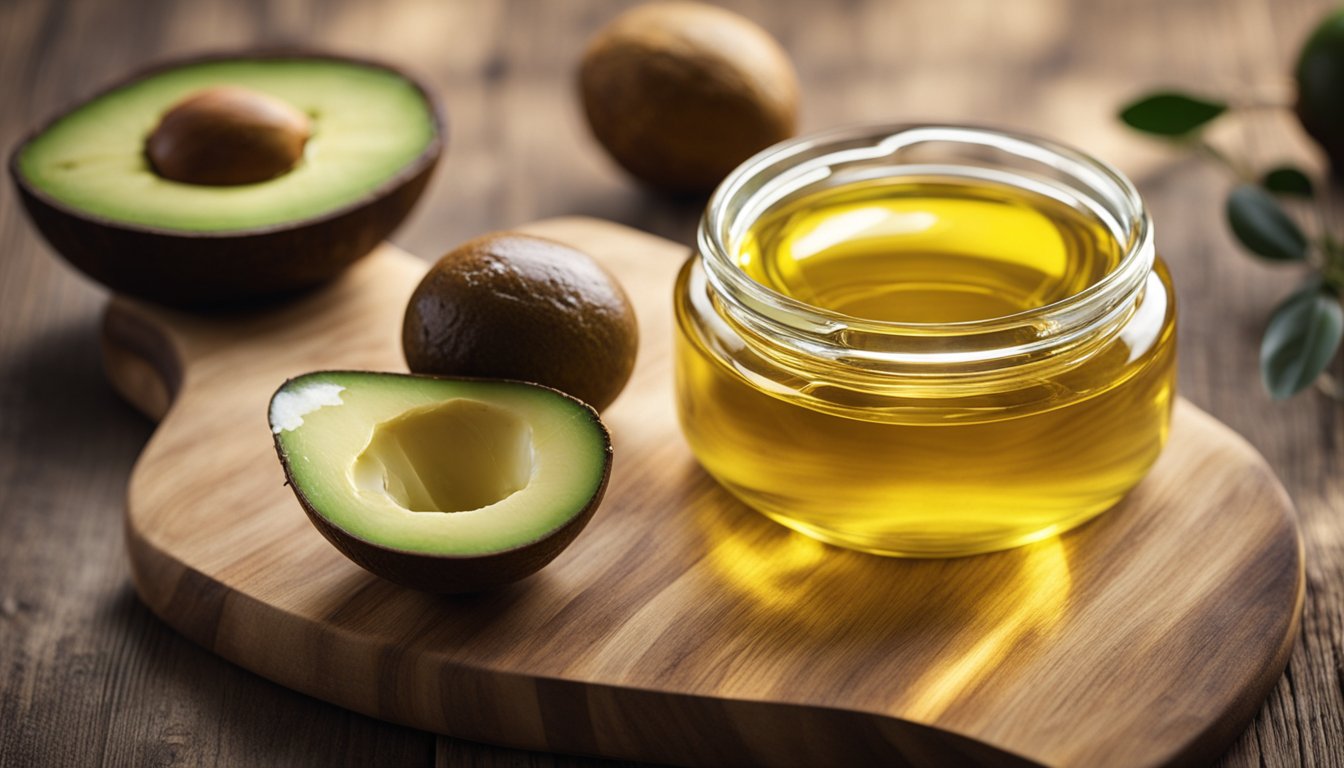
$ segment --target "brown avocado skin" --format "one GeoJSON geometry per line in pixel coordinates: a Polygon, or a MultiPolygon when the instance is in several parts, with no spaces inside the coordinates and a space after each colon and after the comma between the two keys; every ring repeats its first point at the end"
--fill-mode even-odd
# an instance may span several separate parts
{"type": "MultiPolygon", "coordinates": [[[[289,485],[315,528],[346,557],[374,575],[419,591],[442,594],[459,594],[479,592],[502,587],[532,575],[548,564],[570,545],[587,524],[602,501],[609,482],[613,460],[613,453],[609,432],[594,409],[581,402],[586,416],[594,422],[603,435],[605,447],[602,476],[598,487],[581,512],[542,538],[515,548],[480,556],[457,556],[435,555],[386,547],[354,535],[335,525],[313,507],[292,476],[288,459],[277,434],[275,447],[289,485]]],[[[572,401],[576,398],[556,391],[572,401]]]]}
{"type": "Polygon", "coordinates": [[[754,22],[724,9],[695,2],[664,2],[638,6],[620,15],[591,38],[579,71],[579,90],[592,132],[615,160],[633,176],[657,188],[680,195],[711,191],[732,169],[758,151],[795,134],[799,89],[792,65],[776,41],[754,22]]]}
{"type": "Polygon", "coordinates": [[[430,105],[435,122],[435,136],[417,158],[359,201],[317,217],[257,229],[222,232],[189,232],[116,222],[79,211],[53,199],[29,184],[19,169],[19,157],[27,143],[63,117],[59,116],[21,142],[10,154],[9,173],[29,218],[55,251],[84,274],[116,292],[176,308],[202,310],[239,308],[295,294],[331,280],[382,242],[405,219],[424,190],[441,155],[445,133],[443,117],[436,98],[419,81],[392,66],[357,58],[299,51],[262,52],[197,57],[175,61],[139,73],[107,89],[111,91],[158,72],[203,61],[229,59],[324,58],[386,68],[411,81],[430,105]]]}
{"type": "Polygon", "coordinates": [[[619,283],[587,254],[555,241],[518,233],[502,232],[481,236],[449,252],[431,268],[411,296],[403,326],[403,348],[409,368],[416,373],[510,379],[540,383],[578,398],[599,411],[615,400],[632,373],[638,346],[636,315],[619,283]]]}

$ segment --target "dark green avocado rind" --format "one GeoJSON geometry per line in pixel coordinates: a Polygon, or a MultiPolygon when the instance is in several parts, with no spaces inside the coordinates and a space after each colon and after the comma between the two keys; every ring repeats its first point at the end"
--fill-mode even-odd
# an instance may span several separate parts
{"type": "Polygon", "coordinates": [[[20,169],[20,158],[28,143],[80,107],[73,107],[29,135],[11,151],[8,171],[28,215],[51,246],[77,269],[115,292],[178,308],[207,309],[235,307],[291,295],[327,282],[385,240],[407,216],[426,187],[444,147],[445,125],[439,102],[420,81],[393,66],[357,58],[302,51],[259,51],[224,55],[211,55],[170,62],[138,73],[96,95],[93,100],[160,72],[205,61],[232,60],[329,59],[385,69],[410,82],[429,106],[435,133],[418,156],[357,201],[314,217],[259,228],[216,232],[200,232],[166,229],[109,220],[65,205],[29,182],[20,169]]]}
{"type": "Polygon", "coordinates": [[[561,391],[535,383],[504,380],[359,371],[317,371],[289,379],[276,390],[277,395],[292,383],[314,376],[368,375],[453,381],[502,383],[539,389],[563,399],[590,420],[601,436],[604,449],[601,477],[587,503],[565,522],[534,540],[506,549],[479,555],[436,555],[389,547],[354,534],[335,524],[313,506],[296,481],[280,435],[274,434],[275,448],[289,486],[315,528],[337,549],[353,562],[376,576],[419,591],[442,594],[472,593],[502,587],[530,576],[548,564],[570,545],[587,524],[602,501],[609,482],[614,455],[609,432],[599,415],[591,406],[561,391]]]}

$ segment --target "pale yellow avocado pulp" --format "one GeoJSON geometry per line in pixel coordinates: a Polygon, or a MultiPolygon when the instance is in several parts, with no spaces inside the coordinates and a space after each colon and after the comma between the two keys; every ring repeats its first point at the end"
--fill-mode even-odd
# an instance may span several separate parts
{"type": "Polygon", "coordinates": [[[285,384],[272,401],[269,419],[297,490],[317,513],[353,536],[393,549],[444,555],[472,555],[503,551],[541,539],[583,511],[602,484],[608,443],[599,422],[583,405],[545,388],[510,382],[440,380],[393,374],[335,372],[304,375],[285,384]]]}
{"type": "Polygon", "coordinates": [[[187,231],[212,232],[253,229],[317,217],[363,199],[422,153],[436,135],[432,107],[410,81],[388,70],[329,58],[213,61],[197,63],[157,73],[96,98],[59,120],[27,144],[19,158],[19,171],[32,186],[65,205],[116,222],[187,231]],[[144,143],[164,113],[190,93],[217,85],[241,86],[276,97],[310,116],[313,132],[299,164],[287,173],[262,183],[228,187],[193,185],[170,181],[155,174],[144,155],[144,143]]]}

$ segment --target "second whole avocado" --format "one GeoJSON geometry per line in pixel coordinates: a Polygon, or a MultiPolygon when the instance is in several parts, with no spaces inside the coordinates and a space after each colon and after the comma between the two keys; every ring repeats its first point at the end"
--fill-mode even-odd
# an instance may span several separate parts
{"type": "Polygon", "coordinates": [[[638,343],[637,323],[631,303],[616,279],[587,254],[558,242],[521,233],[501,232],[481,236],[454,249],[433,265],[412,295],[403,322],[403,348],[409,368],[415,373],[519,380],[543,384],[571,395],[602,411],[621,392],[633,370],[638,343]]]}
{"type": "Polygon", "coordinates": [[[594,34],[582,59],[579,75],[580,93],[589,125],[598,141],[624,169],[647,184],[672,193],[697,194],[710,192],[732,169],[757,152],[794,134],[797,121],[799,90],[796,73],[784,50],[764,29],[744,17],[716,6],[693,2],[659,2],[638,6],[622,14],[594,34]]]}

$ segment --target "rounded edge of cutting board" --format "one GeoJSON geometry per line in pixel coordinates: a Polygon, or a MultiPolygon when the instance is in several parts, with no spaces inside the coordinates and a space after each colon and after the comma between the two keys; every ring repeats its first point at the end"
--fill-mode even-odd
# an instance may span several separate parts
{"type": "MultiPolygon", "coordinates": [[[[1014,750],[1010,739],[963,734],[954,721],[925,723],[880,709],[690,694],[548,676],[521,676],[495,662],[468,663],[432,646],[436,621],[422,618],[391,646],[383,635],[360,624],[359,612],[377,604],[405,604],[407,614],[445,608],[439,599],[410,593],[367,576],[345,574],[349,597],[314,614],[302,603],[272,604],[256,595],[277,585],[248,583],[238,558],[215,552],[216,564],[197,552],[198,569],[163,546],[162,531],[145,530],[132,502],[125,525],[136,589],[155,613],[191,639],[238,664],[292,688],[377,717],[458,736],[526,748],[683,763],[764,762],[779,764],[836,764],[881,757],[899,765],[938,765],[950,760],[990,765],[1129,765],[1126,755],[1081,749],[1014,750]],[[406,697],[394,688],[428,665],[435,678],[430,693],[406,697]],[[378,679],[376,690],[353,690],[338,675],[343,661],[359,669],[355,682],[378,679]],[[503,725],[495,715],[510,709],[530,715],[503,725]],[[466,699],[499,703],[485,714],[462,703],[466,699]],[[317,650],[300,664],[285,650],[317,650]]],[[[1268,492],[1260,501],[1273,515],[1257,556],[1280,573],[1264,587],[1289,600],[1273,614],[1278,620],[1256,639],[1237,638],[1248,646],[1244,667],[1253,671],[1220,690],[1221,711],[1182,731],[1183,736],[1147,734],[1164,746],[1148,750],[1142,764],[1172,765],[1211,760],[1239,734],[1282,673],[1297,633],[1304,590],[1301,542],[1290,500],[1261,457],[1230,429],[1192,406],[1179,403],[1175,428],[1198,431],[1214,452],[1203,458],[1242,462],[1235,468],[1221,467],[1229,483],[1248,482],[1268,492]]],[[[153,418],[162,417],[197,363],[219,351],[213,322],[115,298],[104,326],[104,353],[109,377],[124,397],[153,418]]],[[[424,265],[389,248],[330,291],[356,291],[374,276],[391,292],[410,291],[424,265]]],[[[600,239],[652,243],[653,237],[594,219],[564,219],[532,226],[533,231],[581,246],[600,239]]],[[[132,491],[158,471],[144,466],[147,456],[172,457],[173,447],[153,445],[165,437],[160,429],[133,472],[132,491]]],[[[1066,537],[1104,539],[1095,522],[1066,537]]],[[[325,559],[305,537],[301,557],[325,559]]],[[[472,603],[448,602],[447,610],[472,610],[472,603]]],[[[299,513],[297,530],[312,533],[299,513]]],[[[1200,639],[1216,649],[1218,636],[1200,639]]],[[[227,356],[211,362],[227,369],[227,356]]],[[[651,312],[635,295],[636,307],[651,312]]],[[[303,301],[321,303],[321,294],[303,301]]]]}

